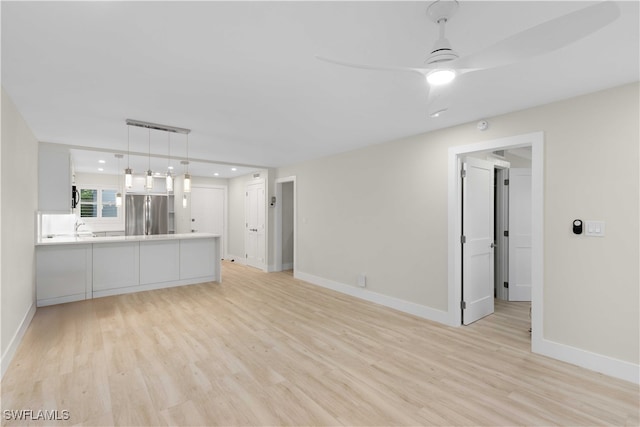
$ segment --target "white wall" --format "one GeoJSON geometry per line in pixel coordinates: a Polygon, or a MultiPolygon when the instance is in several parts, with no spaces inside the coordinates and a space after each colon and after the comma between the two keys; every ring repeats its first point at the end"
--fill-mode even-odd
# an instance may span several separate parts
{"type": "Polygon", "coordinates": [[[2,88],[1,123],[1,163],[0,176],[1,194],[0,235],[2,236],[0,253],[1,257],[0,287],[1,299],[1,369],[4,374],[15,352],[25,330],[35,311],[35,215],[38,199],[38,142],[9,97],[2,88]]]}
{"type": "Polygon", "coordinates": [[[438,310],[447,311],[447,151],[449,147],[540,131],[545,133],[544,282],[544,339],[638,365],[640,332],[639,291],[639,178],[638,173],[640,113],[638,103],[639,84],[635,83],[604,91],[489,119],[490,129],[482,133],[471,123],[279,169],[276,177],[296,176],[298,225],[297,268],[301,273],[329,281],[355,287],[358,273],[367,274],[367,289],[385,296],[438,310]],[[593,238],[572,235],[570,225],[573,218],[606,220],[606,238],[593,238]]]}

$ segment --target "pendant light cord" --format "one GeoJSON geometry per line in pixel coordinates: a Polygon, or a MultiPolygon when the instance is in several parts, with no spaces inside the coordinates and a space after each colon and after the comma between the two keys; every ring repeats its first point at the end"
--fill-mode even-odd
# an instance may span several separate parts
{"type": "Polygon", "coordinates": [[[127,153],[128,157],[127,162],[127,169],[130,169],[130,125],[127,125],[127,153]]]}

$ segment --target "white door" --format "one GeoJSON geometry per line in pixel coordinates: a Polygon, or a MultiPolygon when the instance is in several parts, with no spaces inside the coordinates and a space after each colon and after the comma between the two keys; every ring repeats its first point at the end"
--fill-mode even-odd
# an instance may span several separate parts
{"type": "Polygon", "coordinates": [[[256,183],[253,183],[246,186],[245,216],[245,254],[246,264],[258,268],[265,269],[265,188],[264,181],[256,183]]]}
{"type": "Polygon", "coordinates": [[[493,188],[494,174],[494,167],[492,163],[487,161],[468,157],[463,165],[464,175],[462,181],[462,231],[463,235],[462,254],[462,295],[463,305],[462,316],[463,324],[467,325],[494,312],[494,261],[493,257],[494,237],[494,192],[493,188]]]}
{"type": "Polygon", "coordinates": [[[203,232],[217,234],[221,236],[220,247],[224,251],[224,235],[225,213],[226,209],[225,202],[225,188],[215,188],[193,187],[191,194],[191,232],[203,232]]]}
{"type": "Polygon", "coordinates": [[[509,293],[509,301],[531,301],[531,291],[532,277],[531,273],[532,235],[532,212],[531,169],[527,168],[511,168],[509,175],[509,293]]]}

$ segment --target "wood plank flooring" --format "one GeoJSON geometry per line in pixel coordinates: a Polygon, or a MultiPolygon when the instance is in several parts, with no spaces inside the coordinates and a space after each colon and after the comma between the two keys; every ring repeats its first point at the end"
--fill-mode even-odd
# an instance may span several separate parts
{"type": "Polygon", "coordinates": [[[39,308],[13,361],[2,381],[2,410],[69,410],[70,419],[57,421],[20,421],[1,419],[4,425],[363,425],[369,426],[412,425],[639,425],[639,397],[638,386],[530,353],[528,304],[496,303],[496,314],[467,327],[451,328],[295,280],[290,273],[263,273],[244,266],[224,262],[222,284],[210,283],[103,298],[39,308]]]}

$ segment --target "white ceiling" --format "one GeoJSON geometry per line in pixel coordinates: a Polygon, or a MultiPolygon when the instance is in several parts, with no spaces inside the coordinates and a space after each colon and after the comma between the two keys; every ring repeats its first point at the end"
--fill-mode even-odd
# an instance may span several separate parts
{"type": "MultiPolygon", "coordinates": [[[[437,28],[425,15],[428,2],[12,2],[2,1],[2,84],[40,141],[107,150],[109,156],[127,149],[127,118],[192,129],[189,139],[189,158],[227,163],[218,167],[246,166],[245,172],[260,167],[277,167],[420,133],[628,83],[639,80],[639,3],[635,1],[617,2],[622,14],[614,23],[566,48],[510,66],[464,75],[456,83],[447,115],[430,119],[426,109],[425,81],[419,75],[352,69],[318,61],[315,54],[357,62],[402,66],[421,66],[437,36],[437,28]]],[[[447,27],[448,38],[462,56],[477,51],[522,30],[592,4],[583,2],[464,1],[447,27]]],[[[148,132],[143,128],[131,129],[131,152],[148,153],[148,132]]],[[[167,155],[166,134],[157,131],[150,151],[167,155]]],[[[177,134],[171,150],[178,156],[186,155],[185,145],[177,134]]]]}

